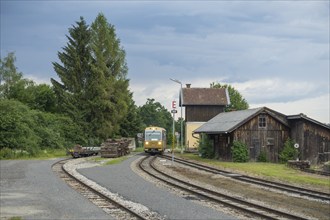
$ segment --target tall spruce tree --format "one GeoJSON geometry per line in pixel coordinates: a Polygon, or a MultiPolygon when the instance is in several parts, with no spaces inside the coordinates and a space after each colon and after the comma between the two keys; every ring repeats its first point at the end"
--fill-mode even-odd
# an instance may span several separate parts
{"type": "Polygon", "coordinates": [[[115,27],[107,22],[107,20],[103,14],[99,14],[91,26],[91,31],[92,35],[91,40],[91,45],[93,56],[92,70],[94,78],[94,82],[91,86],[94,88],[95,96],[92,104],[93,106],[93,124],[96,129],[97,135],[103,138],[116,135],[120,133],[120,122],[127,117],[128,107],[131,97],[128,89],[129,81],[126,77],[127,73],[127,66],[125,56],[125,51],[120,46],[120,41],[117,37],[115,31],[115,27]]]}
{"type": "Polygon", "coordinates": [[[90,36],[91,36],[89,28],[83,17],[80,17],[80,21],[76,22],[76,25],[69,28],[69,36],[66,36],[68,40],[67,46],[63,47],[63,52],[58,52],[58,57],[61,63],[53,62],[54,69],[61,81],[60,83],[54,79],[51,79],[57,97],[59,109],[62,113],[69,115],[75,122],[81,126],[87,137],[92,136],[92,129],[88,124],[88,119],[89,109],[88,100],[92,98],[89,91],[88,91],[91,80],[91,61],[90,36]]]}
{"type": "Polygon", "coordinates": [[[120,42],[115,33],[115,29],[113,25],[109,24],[103,14],[99,14],[89,28],[82,16],[76,25],[69,29],[68,44],[63,48],[63,52],[59,52],[58,56],[62,64],[57,63],[53,63],[55,69],[61,80],[61,82],[51,79],[63,112],[70,115],[74,120],[82,125],[90,141],[101,140],[120,134],[123,130],[120,130],[122,122],[133,116],[128,114],[128,107],[132,101],[132,97],[128,88],[130,82],[126,77],[128,70],[125,57],[125,51],[120,47],[120,42]]]}

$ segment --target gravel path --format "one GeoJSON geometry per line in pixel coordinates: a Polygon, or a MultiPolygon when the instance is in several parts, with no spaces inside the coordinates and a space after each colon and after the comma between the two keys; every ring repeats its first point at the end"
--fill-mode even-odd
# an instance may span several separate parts
{"type": "Polygon", "coordinates": [[[0,160],[0,219],[7,219],[14,216],[22,217],[24,219],[79,219],[111,219],[102,209],[95,206],[84,197],[73,190],[68,186],[53,173],[51,166],[57,160],[0,160]]]}
{"type": "Polygon", "coordinates": [[[82,174],[106,188],[112,192],[116,192],[127,199],[137,203],[140,203],[148,207],[162,216],[167,219],[235,219],[235,218],[207,207],[201,206],[194,202],[175,195],[162,188],[158,188],[153,184],[147,181],[132,171],[130,165],[133,161],[138,159],[141,156],[137,155],[119,164],[113,165],[81,169],[77,170],[82,174]]]}

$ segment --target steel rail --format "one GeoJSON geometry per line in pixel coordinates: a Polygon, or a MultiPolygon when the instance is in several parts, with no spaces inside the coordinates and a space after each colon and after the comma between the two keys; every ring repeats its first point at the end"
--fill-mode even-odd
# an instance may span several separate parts
{"type": "MultiPolygon", "coordinates": [[[[131,215],[136,218],[142,220],[146,220],[148,219],[138,213],[128,208],[116,201],[112,199],[106,195],[83,182],[71,174],[64,168],[64,164],[61,164],[61,170],[72,180],[76,182],[86,188],[91,192],[97,195],[111,204],[123,210],[131,215]]],[[[70,159],[65,159],[57,162],[52,165],[52,168],[58,164],[62,162],[62,163],[68,160],[72,160],[70,159]]],[[[66,182],[69,180],[63,180],[66,182]]]]}
{"type": "MultiPolygon", "coordinates": [[[[318,199],[326,201],[330,201],[330,194],[322,192],[306,189],[299,187],[281,183],[276,182],[262,179],[244,175],[237,174],[208,166],[193,162],[178,158],[176,158],[176,162],[192,167],[209,172],[215,174],[224,175],[222,176],[230,177],[236,180],[240,181],[272,188],[279,190],[285,191],[291,193],[298,194],[302,196],[306,196],[310,198],[318,199]]],[[[168,158],[170,158],[166,155],[162,155],[161,157],[168,158]]]]}
{"type": "Polygon", "coordinates": [[[177,184],[165,179],[160,177],[144,168],[142,164],[151,156],[148,156],[141,160],[139,164],[140,169],[147,173],[149,175],[165,183],[198,196],[209,200],[243,212],[267,219],[272,219],[276,220],[281,218],[278,216],[284,217],[290,219],[307,219],[305,218],[280,211],[256,204],[248,202],[244,200],[227,195],[214,191],[184,181],[169,175],[157,169],[153,164],[153,161],[158,157],[155,157],[149,161],[148,165],[156,172],[164,176],[169,179],[171,179],[184,185],[185,187],[177,184]],[[188,187],[194,188],[190,190],[188,187]],[[202,191],[202,193],[197,191],[202,191]]]}
{"type": "Polygon", "coordinates": [[[310,169],[306,168],[308,169],[301,169],[301,171],[314,174],[326,176],[330,176],[330,172],[325,171],[321,171],[310,169]]]}

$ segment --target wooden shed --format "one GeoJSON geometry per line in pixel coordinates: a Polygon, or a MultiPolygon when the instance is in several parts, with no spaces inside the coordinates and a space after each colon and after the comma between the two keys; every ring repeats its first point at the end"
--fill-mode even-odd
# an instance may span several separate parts
{"type": "Polygon", "coordinates": [[[278,162],[278,154],[282,151],[284,143],[290,135],[290,128],[285,115],[267,108],[265,107],[260,108],[237,111],[221,113],[194,131],[194,133],[203,133],[208,134],[213,141],[215,153],[217,158],[223,160],[232,160],[230,149],[232,145],[233,141],[240,141],[246,144],[249,149],[250,160],[255,161],[263,150],[266,153],[267,159],[272,162],[278,162]]]}
{"type": "Polygon", "coordinates": [[[327,125],[310,118],[303,114],[299,114],[297,115],[287,116],[291,131],[291,139],[299,145],[299,157],[304,160],[309,160],[313,164],[325,162],[330,160],[330,127],[327,125]]]}
{"type": "Polygon", "coordinates": [[[218,159],[231,161],[232,159],[230,148],[235,140],[240,141],[246,144],[249,149],[250,160],[255,161],[263,150],[266,153],[267,159],[272,162],[278,162],[280,152],[282,151],[285,141],[290,138],[299,145],[299,160],[307,160],[314,164],[325,162],[330,160],[330,129],[329,125],[321,123],[302,114],[287,116],[265,107],[260,108],[221,113],[199,127],[193,132],[198,134],[203,133],[208,134],[210,138],[213,142],[215,154],[218,159]]]}

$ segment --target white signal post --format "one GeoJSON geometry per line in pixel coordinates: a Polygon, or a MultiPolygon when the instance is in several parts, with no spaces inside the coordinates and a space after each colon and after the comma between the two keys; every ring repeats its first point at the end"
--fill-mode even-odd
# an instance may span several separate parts
{"type": "MultiPolygon", "coordinates": [[[[181,149],[181,153],[183,153],[183,146],[184,148],[183,143],[183,123],[182,108],[182,104],[183,104],[182,102],[180,107],[181,109],[181,125],[180,123],[181,130],[180,137],[181,149]]],[[[182,82],[176,79],[174,79],[170,78],[170,80],[179,84],[180,84],[181,88],[180,92],[181,102],[182,100],[183,95],[182,92],[182,82]]]]}
{"type": "Polygon", "coordinates": [[[174,148],[175,132],[175,113],[177,113],[177,110],[175,109],[176,107],[176,101],[172,101],[172,108],[171,112],[173,115],[173,129],[172,144],[172,165],[174,161],[174,148]]]}

